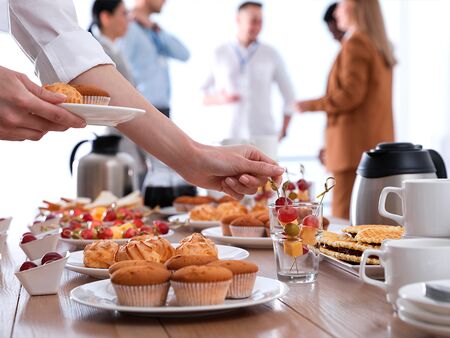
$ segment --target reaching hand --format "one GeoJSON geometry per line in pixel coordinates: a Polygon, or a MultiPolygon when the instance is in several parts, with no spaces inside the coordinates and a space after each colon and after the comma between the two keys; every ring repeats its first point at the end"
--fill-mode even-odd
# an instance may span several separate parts
{"type": "Polygon", "coordinates": [[[307,109],[303,101],[298,101],[300,102],[295,103],[295,108],[299,113],[303,113],[307,111],[307,109]]]}
{"type": "Polygon", "coordinates": [[[277,163],[252,146],[245,145],[237,146],[216,147],[199,145],[198,155],[193,157],[193,163],[187,168],[181,171],[183,177],[193,184],[205,188],[222,191],[237,199],[241,199],[244,194],[255,194],[259,186],[264,185],[270,176],[278,181],[284,171],[277,163]]]}
{"type": "Polygon", "coordinates": [[[78,128],[85,127],[85,122],[81,119],[55,104],[63,103],[66,96],[50,92],[35,84],[23,74],[0,67],[0,139],[14,141],[32,140],[36,141],[40,139],[49,131],[63,131],[71,127],[78,128]]]}

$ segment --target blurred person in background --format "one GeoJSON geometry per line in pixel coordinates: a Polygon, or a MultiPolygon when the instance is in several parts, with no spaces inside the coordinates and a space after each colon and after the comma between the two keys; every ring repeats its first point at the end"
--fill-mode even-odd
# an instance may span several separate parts
{"type": "MultiPolygon", "coordinates": [[[[130,83],[134,84],[134,82],[129,65],[122,52],[117,44],[117,40],[126,34],[128,27],[128,12],[122,0],[96,0],[92,7],[92,22],[89,28],[89,32],[94,36],[101,45],[106,53],[112,60],[115,64],[117,69],[130,83]]],[[[126,136],[122,134],[115,128],[107,127],[105,133],[119,135],[122,137],[119,147],[119,151],[128,153],[132,156],[135,162],[139,182],[139,186],[142,186],[144,178],[147,172],[146,157],[145,152],[126,136]]]]}
{"type": "Polygon", "coordinates": [[[324,22],[326,23],[329,30],[335,40],[341,43],[344,37],[345,33],[346,32],[339,29],[336,18],[335,19],[335,14],[337,7],[338,3],[332,3],[327,9],[323,18],[324,22]]]}
{"type": "Polygon", "coordinates": [[[277,141],[285,137],[287,132],[295,101],[293,86],[282,59],[278,52],[272,47],[258,40],[263,24],[262,4],[257,2],[244,2],[237,9],[237,36],[235,40],[219,46],[214,52],[212,68],[203,86],[204,97],[203,101],[205,105],[219,105],[226,107],[231,120],[231,125],[226,137],[244,140],[251,140],[257,137],[272,137],[276,146],[277,141]],[[284,101],[284,118],[281,130],[277,130],[271,107],[272,87],[273,83],[277,84],[284,101]]]}
{"type": "MultiPolygon", "coordinates": [[[[190,54],[186,46],[177,38],[162,28],[152,19],[152,14],[161,13],[165,0],[135,0],[135,6],[131,12],[132,21],[129,26],[128,31],[121,41],[121,48],[130,65],[132,74],[137,88],[147,99],[154,104],[161,113],[170,118],[171,83],[169,73],[169,59],[174,59],[185,62],[189,59],[190,54]]],[[[177,173],[154,157],[148,154],[146,158],[148,171],[143,183],[143,191],[145,204],[151,207],[159,206],[163,207],[172,205],[173,199],[181,195],[196,195],[196,188],[187,184],[177,173]]]]}
{"type": "Polygon", "coordinates": [[[342,44],[342,48],[336,59],[329,76],[326,95],[318,99],[298,102],[297,107],[300,112],[326,111],[327,117],[327,125],[325,134],[326,154],[326,167],[336,179],[336,185],[333,190],[332,211],[333,216],[348,219],[352,189],[356,174],[356,170],[363,152],[375,147],[380,142],[394,142],[394,133],[392,103],[392,74],[396,61],[386,33],[381,10],[378,0],[341,0],[336,11],[336,17],[339,29],[346,32],[342,44]]]}

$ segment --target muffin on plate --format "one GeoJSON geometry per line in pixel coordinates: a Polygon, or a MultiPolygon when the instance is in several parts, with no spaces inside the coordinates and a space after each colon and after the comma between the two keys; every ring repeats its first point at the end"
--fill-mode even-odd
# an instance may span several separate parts
{"type": "Polygon", "coordinates": [[[257,265],[250,262],[239,260],[218,260],[208,264],[208,266],[218,266],[229,269],[233,274],[233,279],[229,289],[226,297],[235,299],[244,298],[250,297],[252,295],[258,269],[257,265]]]}
{"type": "Polygon", "coordinates": [[[116,271],[124,267],[141,266],[146,267],[151,266],[159,268],[166,269],[165,265],[161,263],[147,261],[139,260],[125,260],[127,261],[122,261],[115,263],[111,265],[108,271],[111,276],[115,271],[116,271]]]}
{"type": "Polygon", "coordinates": [[[109,93],[97,87],[90,85],[73,84],[72,87],[76,89],[82,96],[83,100],[83,104],[106,105],[108,105],[110,101],[110,97],[109,93]]]}
{"type": "Polygon", "coordinates": [[[66,99],[65,99],[64,103],[74,103],[79,104],[83,103],[83,101],[81,93],[76,89],[72,86],[68,84],[58,82],[50,85],[44,85],[43,88],[49,91],[66,95],[66,99]]]}
{"type": "Polygon", "coordinates": [[[165,264],[166,268],[169,270],[178,270],[184,267],[194,265],[199,266],[208,264],[217,260],[217,258],[213,256],[207,255],[176,255],[169,259],[165,264]]]}
{"type": "Polygon", "coordinates": [[[233,237],[263,237],[265,232],[264,223],[256,218],[248,216],[244,216],[238,218],[231,222],[230,227],[231,232],[233,237]]]}
{"type": "Polygon", "coordinates": [[[99,240],[87,245],[84,249],[83,254],[83,262],[86,267],[91,268],[109,268],[115,261],[115,255],[119,249],[119,245],[113,241],[109,240],[99,240]]]}
{"type": "Polygon", "coordinates": [[[154,266],[149,266],[136,265],[134,266],[127,266],[119,267],[111,276],[111,282],[117,296],[118,304],[128,306],[148,307],[163,306],[166,302],[168,291],[170,286],[169,281],[171,274],[167,269],[154,266]]]}
{"type": "Polygon", "coordinates": [[[217,266],[207,266],[189,266],[179,269],[171,276],[171,284],[174,290],[177,302],[179,306],[190,306],[211,305],[222,304],[225,300],[229,287],[232,281],[233,275],[229,269],[217,266]]]}
{"type": "Polygon", "coordinates": [[[221,227],[223,236],[232,236],[231,232],[230,227],[231,222],[240,217],[242,217],[242,214],[234,214],[225,217],[221,219],[221,227]]]}

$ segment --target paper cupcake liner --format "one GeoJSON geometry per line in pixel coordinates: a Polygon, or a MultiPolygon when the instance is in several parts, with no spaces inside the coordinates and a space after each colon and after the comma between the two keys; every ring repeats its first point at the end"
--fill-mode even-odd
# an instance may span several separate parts
{"type": "Polygon", "coordinates": [[[113,284],[114,289],[116,293],[118,302],[121,305],[127,306],[148,307],[152,307],[163,306],[165,305],[169,288],[169,282],[153,285],[147,285],[131,286],[125,285],[113,284]]]}
{"type": "Polygon", "coordinates": [[[233,276],[233,279],[227,294],[226,298],[231,298],[235,299],[244,298],[250,297],[252,295],[255,282],[256,278],[256,273],[248,273],[244,274],[238,274],[233,276]]]}
{"type": "Polygon", "coordinates": [[[237,237],[263,237],[263,236],[265,232],[265,228],[264,227],[260,227],[240,226],[234,226],[230,225],[230,228],[232,236],[237,237]]]}
{"type": "Polygon", "coordinates": [[[222,223],[221,226],[222,232],[224,237],[225,236],[232,236],[231,229],[230,231],[230,226],[231,225],[227,224],[222,223]]]}
{"type": "Polygon", "coordinates": [[[105,105],[109,105],[110,99],[110,97],[102,96],[83,96],[83,104],[105,105]]]}
{"type": "Polygon", "coordinates": [[[228,281],[215,282],[193,283],[170,281],[176,297],[177,303],[180,306],[190,306],[213,305],[224,303],[228,290],[232,281],[228,279],[228,281]]]}

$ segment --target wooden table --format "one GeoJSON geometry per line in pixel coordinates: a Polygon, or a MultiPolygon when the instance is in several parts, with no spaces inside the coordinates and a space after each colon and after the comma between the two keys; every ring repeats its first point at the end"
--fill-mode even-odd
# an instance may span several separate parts
{"type": "MultiPolygon", "coordinates": [[[[136,317],[110,311],[100,310],[77,304],[69,299],[69,293],[76,286],[94,281],[93,278],[66,270],[63,275],[58,295],[30,297],[15,277],[13,273],[26,258],[18,245],[20,235],[27,230],[13,222],[9,236],[0,265],[0,337],[153,337],[343,337],[347,338],[354,337],[426,337],[428,336],[403,323],[393,314],[391,306],[387,304],[382,290],[365,284],[356,277],[333,266],[326,262],[321,263],[318,280],[315,284],[299,285],[290,285],[290,291],[285,297],[267,304],[207,317],[165,318],[136,317]]],[[[258,264],[260,268],[259,275],[276,278],[276,271],[272,249],[261,250],[252,249],[249,260],[258,264]]],[[[178,230],[172,241],[178,240],[190,234],[184,230],[178,230]]]]}

